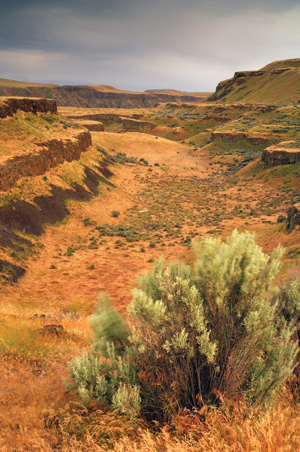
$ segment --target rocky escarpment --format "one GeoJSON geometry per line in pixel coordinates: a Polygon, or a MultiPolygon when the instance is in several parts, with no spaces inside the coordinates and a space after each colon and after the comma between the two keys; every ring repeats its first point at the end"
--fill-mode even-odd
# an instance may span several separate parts
{"type": "Polygon", "coordinates": [[[137,119],[122,118],[122,124],[126,131],[134,131],[143,132],[148,131],[153,129],[157,126],[155,123],[147,121],[135,120],[137,119]]]}
{"type": "Polygon", "coordinates": [[[219,141],[236,142],[245,139],[254,145],[260,145],[268,142],[268,137],[261,134],[258,135],[245,133],[243,132],[235,132],[237,133],[229,132],[212,132],[211,135],[211,141],[219,141]]]}
{"type": "Polygon", "coordinates": [[[67,106],[87,108],[149,108],[154,107],[157,103],[164,102],[200,102],[206,99],[208,93],[198,93],[194,93],[175,92],[170,94],[166,93],[151,92],[135,92],[118,90],[112,87],[104,87],[100,85],[64,85],[66,86],[34,84],[31,86],[27,82],[23,87],[21,82],[17,82],[6,80],[4,85],[0,85],[0,96],[42,97],[55,100],[58,106],[67,106]]]}
{"type": "Polygon", "coordinates": [[[295,147],[293,148],[293,144],[292,140],[287,142],[282,142],[276,145],[271,146],[267,148],[263,151],[261,159],[268,166],[273,166],[289,164],[293,164],[300,161],[300,148],[295,147]],[[288,148],[284,146],[292,146],[288,148]]]}
{"type": "Polygon", "coordinates": [[[45,121],[45,129],[47,133],[51,133],[55,136],[51,139],[47,139],[49,135],[45,135],[44,141],[41,135],[33,141],[29,147],[25,145],[22,138],[22,133],[19,137],[19,123],[12,120],[11,129],[5,129],[3,143],[4,151],[6,140],[13,140],[14,146],[7,155],[7,151],[0,155],[0,190],[7,190],[15,185],[20,178],[25,177],[44,174],[48,170],[57,166],[67,161],[78,160],[82,152],[86,151],[91,144],[91,135],[89,131],[73,129],[71,127],[68,132],[58,133],[60,123],[64,120],[59,121],[57,117],[57,106],[55,100],[33,98],[35,99],[23,98],[3,98],[0,103],[0,117],[6,125],[10,117],[19,111],[36,114],[41,113],[50,113],[49,120],[52,113],[56,115],[49,121],[45,121]],[[50,129],[52,121],[56,122],[54,127],[50,129]]]}
{"type": "Polygon", "coordinates": [[[215,93],[208,98],[209,101],[214,101],[224,99],[235,91],[241,91],[245,88],[240,86],[248,83],[251,79],[266,78],[273,78],[286,72],[290,70],[290,68],[279,68],[267,72],[263,70],[253,71],[235,72],[234,77],[230,79],[222,81],[217,85],[215,93]]]}
{"type": "Polygon", "coordinates": [[[0,166],[0,190],[6,190],[14,186],[18,179],[25,177],[39,175],[43,174],[50,169],[55,167],[67,161],[68,162],[79,159],[82,152],[86,151],[92,143],[90,131],[82,131],[72,139],[67,139],[59,140],[55,139],[38,144],[36,150],[29,153],[8,157],[0,166]]]}
{"type": "Polygon", "coordinates": [[[68,118],[75,120],[78,124],[82,124],[86,126],[89,130],[100,131],[95,128],[91,128],[87,125],[86,125],[85,121],[94,122],[94,124],[99,124],[104,128],[102,121],[106,123],[114,123],[121,124],[125,131],[132,131],[143,132],[151,130],[155,128],[158,125],[149,121],[142,120],[143,115],[139,114],[127,115],[120,115],[113,113],[101,113],[97,114],[69,115],[68,118]]]}
{"type": "Polygon", "coordinates": [[[292,231],[293,230],[298,226],[300,226],[300,203],[297,204],[289,208],[287,212],[287,227],[288,231],[292,231]]]}
{"type": "Polygon", "coordinates": [[[87,128],[89,131],[100,132],[105,130],[103,123],[98,121],[86,120],[77,120],[76,123],[81,126],[87,128]]]}
{"type": "Polygon", "coordinates": [[[120,116],[120,115],[113,113],[94,113],[90,114],[85,114],[71,115],[67,115],[68,118],[76,120],[83,120],[96,121],[103,122],[101,121],[108,122],[114,122],[121,123],[123,117],[132,117],[128,115],[126,115],[120,116]]]}
{"type": "Polygon", "coordinates": [[[20,110],[25,112],[38,113],[36,112],[57,114],[57,106],[54,100],[34,98],[0,98],[0,118],[4,118],[9,116],[13,116],[18,110],[20,110]]]}
{"type": "Polygon", "coordinates": [[[224,97],[230,93],[234,88],[246,83],[247,78],[254,77],[260,77],[264,75],[264,71],[246,71],[242,72],[235,72],[234,77],[230,79],[219,82],[219,83],[216,88],[216,92],[208,99],[210,100],[218,100],[224,97]]]}
{"type": "Polygon", "coordinates": [[[241,71],[235,72],[234,76],[230,79],[222,81],[217,85],[215,93],[208,97],[207,101],[238,102],[263,103],[267,104],[274,103],[292,103],[300,101],[299,95],[300,75],[300,59],[285,60],[272,63],[259,70],[251,71],[241,71]]]}

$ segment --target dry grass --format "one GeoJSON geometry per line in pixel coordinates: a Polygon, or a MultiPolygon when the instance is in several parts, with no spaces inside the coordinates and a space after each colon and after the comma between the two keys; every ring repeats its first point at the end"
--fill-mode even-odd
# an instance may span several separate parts
{"type": "Polygon", "coordinates": [[[300,406],[288,390],[284,390],[280,399],[271,410],[261,415],[254,413],[247,413],[244,406],[232,406],[224,410],[218,409],[207,413],[205,421],[197,413],[183,412],[169,425],[161,428],[155,426],[151,429],[141,420],[127,418],[93,408],[88,410],[74,402],[70,402],[63,408],[57,408],[67,402],[61,382],[63,370],[51,368],[39,375],[36,369],[34,374],[32,368],[1,360],[1,365],[5,367],[2,376],[0,427],[0,450],[4,452],[60,450],[66,452],[104,452],[108,451],[121,452],[192,452],[297,452],[300,448],[300,406]],[[49,392],[49,386],[53,386],[54,381],[57,387],[49,392]]]}
{"type": "MultiPolygon", "coordinates": [[[[89,412],[75,404],[61,382],[67,373],[67,363],[89,345],[88,338],[91,334],[87,318],[94,310],[97,294],[103,290],[109,293],[117,309],[124,310],[131,299],[131,292],[138,274],[150,268],[154,259],[163,254],[167,261],[177,258],[191,259],[189,248],[181,244],[181,238],[191,234],[202,236],[209,231],[226,237],[234,227],[256,231],[258,242],[267,253],[280,242],[289,250],[298,250],[300,230],[287,234],[276,222],[277,215],[284,212],[293,195],[299,190],[299,178],[288,169],[283,173],[281,168],[260,172],[252,176],[251,169],[236,175],[236,180],[230,181],[218,165],[209,165],[208,153],[192,152],[191,146],[141,134],[94,133],[94,143],[112,153],[111,148],[133,157],[146,158],[152,166],[152,172],[147,166],[127,164],[113,168],[114,176],[111,180],[117,188],[101,185],[100,193],[87,202],[68,201],[69,216],[61,224],[48,226],[41,238],[29,237],[24,231],[19,234],[41,246],[28,262],[26,274],[16,286],[3,286],[1,290],[0,323],[0,358],[1,374],[0,397],[0,452],[61,450],[67,452],[100,451],[183,452],[192,451],[295,452],[300,450],[300,407],[287,390],[272,410],[260,417],[254,414],[245,417],[245,411],[240,407],[208,413],[204,425],[195,414],[183,413],[168,427],[154,431],[141,422],[94,410],[89,412]],[[139,212],[146,208],[151,222],[158,223],[160,218],[182,217],[182,233],[178,239],[168,231],[153,231],[149,240],[124,244],[123,248],[115,248],[117,237],[101,237],[94,226],[103,224],[122,225],[130,218],[138,223],[139,212]],[[41,337],[35,333],[38,328],[51,323],[63,324],[66,334],[62,337],[41,337]],[[118,219],[111,216],[112,210],[121,211],[118,219]],[[84,221],[88,216],[93,224],[85,226],[84,221]],[[155,248],[149,247],[150,239],[156,241],[155,248]],[[257,209],[257,215],[249,216],[252,209],[257,209]],[[162,235],[160,243],[155,236],[158,232],[162,235]],[[68,247],[75,251],[68,256],[68,247]]],[[[80,177],[79,164],[84,163],[92,168],[101,154],[93,148],[84,155],[79,163],[66,164],[47,173],[47,182],[41,175],[4,194],[3,205],[14,197],[32,201],[35,196],[48,193],[48,183],[67,189],[68,184],[80,177]]],[[[299,257],[295,254],[286,259],[286,274],[291,266],[299,275],[299,257]]],[[[208,118],[205,127],[211,127],[208,118]]]]}
{"type": "Polygon", "coordinates": [[[296,452],[300,447],[300,407],[287,389],[283,394],[272,410],[261,415],[257,413],[247,413],[244,406],[231,406],[224,410],[219,409],[208,413],[205,422],[202,422],[196,413],[184,412],[174,420],[171,426],[166,426],[155,432],[147,429],[143,423],[119,417],[96,410],[92,415],[78,408],[70,411],[64,418],[60,426],[61,432],[62,450],[66,452],[99,452],[112,450],[116,452],[166,452],[186,452],[190,451],[201,452],[296,452]]]}
{"type": "Polygon", "coordinates": [[[1,357],[1,379],[0,398],[1,402],[0,419],[0,450],[5,452],[22,451],[30,451],[51,450],[52,439],[55,440],[53,433],[45,430],[43,412],[47,406],[57,402],[64,394],[64,389],[61,382],[63,374],[63,368],[46,365],[40,366],[33,366],[26,363],[21,363],[14,359],[6,357],[1,357]]]}

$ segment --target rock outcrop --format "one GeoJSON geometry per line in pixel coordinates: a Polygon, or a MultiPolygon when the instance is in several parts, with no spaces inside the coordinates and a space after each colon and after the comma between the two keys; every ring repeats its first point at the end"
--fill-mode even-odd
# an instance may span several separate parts
{"type": "Polygon", "coordinates": [[[300,161],[300,148],[292,147],[286,148],[285,145],[291,146],[293,142],[290,141],[286,142],[282,142],[276,145],[271,146],[267,148],[263,151],[261,159],[268,166],[273,166],[289,164],[293,164],[300,161]]]}
{"type": "Polygon", "coordinates": [[[148,131],[153,129],[157,126],[155,123],[147,121],[135,120],[137,119],[122,118],[122,124],[126,131],[134,131],[143,132],[148,131]]]}
{"type": "Polygon", "coordinates": [[[297,204],[289,208],[287,212],[287,230],[291,232],[293,230],[298,226],[300,226],[300,203],[297,204]]]}
{"type": "MultiPolygon", "coordinates": [[[[106,123],[117,123],[122,125],[125,131],[134,131],[143,132],[148,131],[153,129],[158,125],[152,122],[141,120],[143,116],[142,114],[124,115],[120,115],[113,113],[101,113],[97,114],[70,115],[68,117],[74,120],[78,123],[84,125],[90,130],[95,130],[97,129],[92,129],[82,121],[91,121],[98,122],[98,124],[102,124],[102,121],[106,123]]],[[[104,125],[102,129],[104,130],[104,125]]]]}
{"type": "Polygon", "coordinates": [[[77,120],[76,123],[81,126],[87,128],[89,131],[100,132],[105,130],[103,123],[98,121],[86,120],[77,120]]]}
{"type": "Polygon", "coordinates": [[[117,114],[113,113],[91,113],[93,114],[86,113],[88,114],[68,115],[66,116],[69,118],[75,120],[83,120],[96,121],[103,122],[101,121],[108,122],[114,122],[121,123],[123,117],[132,117],[128,115],[121,116],[117,114]]]}
{"type": "Polygon", "coordinates": [[[82,131],[72,139],[59,140],[55,139],[38,144],[36,150],[30,153],[26,153],[19,155],[8,157],[0,166],[0,190],[6,190],[14,186],[18,179],[25,177],[39,175],[43,174],[51,168],[53,168],[66,161],[70,162],[79,159],[82,152],[86,151],[92,143],[90,131],[82,131]]]}
{"type": "Polygon", "coordinates": [[[211,141],[217,141],[236,142],[245,139],[254,145],[259,145],[267,143],[268,139],[268,137],[261,134],[250,134],[243,132],[212,132],[211,137],[211,141]]]}
{"type": "Polygon", "coordinates": [[[26,112],[37,113],[37,112],[44,113],[48,113],[57,114],[57,106],[55,101],[46,99],[34,98],[0,98],[0,118],[4,118],[10,116],[12,116],[19,110],[26,112]]]}
{"type": "MultiPolygon", "coordinates": [[[[82,152],[86,151],[92,143],[90,131],[81,130],[80,132],[76,131],[70,138],[60,139],[53,139],[42,142],[37,142],[29,152],[18,148],[14,153],[7,156],[1,156],[0,171],[0,190],[7,190],[13,187],[20,178],[44,174],[48,170],[68,161],[78,160],[82,152]]],[[[57,114],[57,106],[55,100],[33,98],[4,98],[0,100],[0,118],[2,119],[13,115],[19,110],[32,113],[44,113],[57,114]]]]}
{"type": "Polygon", "coordinates": [[[208,97],[207,101],[238,102],[263,103],[267,104],[274,103],[292,103],[299,100],[300,65],[299,65],[300,59],[293,59],[274,62],[259,70],[249,71],[237,71],[232,78],[222,81],[217,85],[215,93],[208,97]]]}

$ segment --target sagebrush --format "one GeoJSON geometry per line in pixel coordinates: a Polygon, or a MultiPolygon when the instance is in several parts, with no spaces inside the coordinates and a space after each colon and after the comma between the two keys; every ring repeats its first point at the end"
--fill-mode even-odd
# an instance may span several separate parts
{"type": "Polygon", "coordinates": [[[281,248],[277,248],[271,256],[266,255],[256,243],[252,234],[235,232],[224,242],[217,238],[208,237],[194,245],[196,259],[193,267],[176,261],[165,267],[163,258],[156,262],[151,273],[147,273],[140,278],[131,303],[128,308],[129,327],[106,300],[101,303],[91,321],[96,337],[90,353],[85,353],[70,363],[71,387],[76,388],[85,400],[96,399],[101,404],[109,405],[118,411],[134,414],[140,414],[149,419],[169,419],[181,409],[221,403],[227,399],[243,400],[248,405],[256,406],[272,398],[280,386],[292,373],[296,363],[297,343],[293,335],[296,321],[295,310],[299,308],[299,299],[278,302],[269,288],[280,266],[281,248]]]}

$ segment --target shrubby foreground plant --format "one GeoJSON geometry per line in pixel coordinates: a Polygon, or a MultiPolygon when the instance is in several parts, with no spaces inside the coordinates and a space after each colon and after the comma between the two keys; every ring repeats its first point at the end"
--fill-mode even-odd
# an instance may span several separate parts
{"type": "Polygon", "coordinates": [[[128,308],[129,319],[128,326],[111,306],[107,298],[103,296],[90,322],[96,337],[89,352],[85,352],[69,364],[69,388],[76,389],[85,401],[96,400],[102,405],[112,406],[117,411],[131,415],[141,415],[149,419],[169,419],[182,408],[190,409],[206,405],[219,404],[225,399],[242,400],[251,407],[270,401],[281,385],[292,373],[295,366],[298,346],[293,336],[297,319],[295,313],[300,307],[299,291],[291,298],[280,296],[277,301],[268,289],[279,269],[282,251],[279,246],[271,256],[264,254],[249,232],[239,233],[235,230],[225,243],[217,238],[208,237],[194,244],[196,259],[193,267],[176,261],[165,267],[163,258],[156,262],[151,273],[147,273],[140,278],[131,303],[128,308]]]}

